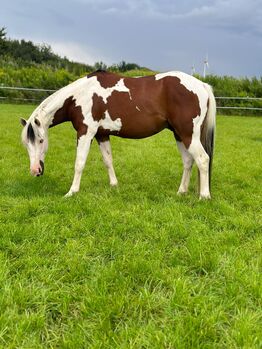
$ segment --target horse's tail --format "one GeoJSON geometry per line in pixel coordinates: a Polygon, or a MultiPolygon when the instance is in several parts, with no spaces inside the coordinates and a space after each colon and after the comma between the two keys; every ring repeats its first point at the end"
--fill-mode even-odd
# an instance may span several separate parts
{"type": "Polygon", "coordinates": [[[204,148],[209,157],[209,189],[211,186],[212,163],[213,162],[214,140],[215,133],[216,113],[216,103],[212,88],[209,84],[204,84],[204,86],[208,93],[208,107],[207,114],[205,118],[201,134],[201,141],[204,148]]]}

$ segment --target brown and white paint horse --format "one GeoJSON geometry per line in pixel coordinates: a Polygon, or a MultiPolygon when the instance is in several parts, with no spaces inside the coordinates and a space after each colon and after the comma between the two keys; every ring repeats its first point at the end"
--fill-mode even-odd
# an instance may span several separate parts
{"type": "Polygon", "coordinates": [[[200,198],[210,198],[210,172],[212,159],[216,109],[215,99],[210,86],[187,74],[180,72],[172,72],[137,78],[129,78],[102,71],[97,71],[72,83],[56,92],[43,101],[35,110],[28,120],[20,119],[24,127],[22,133],[22,141],[27,148],[29,154],[31,174],[35,176],[42,175],[44,170],[44,159],[48,146],[48,129],[65,121],[71,121],[77,133],[77,149],[74,178],[70,189],[66,196],[70,196],[79,191],[82,174],[93,138],[97,140],[108,172],[111,186],[117,185],[117,180],[113,166],[109,136],[113,135],[125,138],[139,139],[151,136],[167,128],[173,132],[183,161],[184,169],[178,193],[182,194],[187,192],[193,163],[195,161],[200,173],[200,198]]]}

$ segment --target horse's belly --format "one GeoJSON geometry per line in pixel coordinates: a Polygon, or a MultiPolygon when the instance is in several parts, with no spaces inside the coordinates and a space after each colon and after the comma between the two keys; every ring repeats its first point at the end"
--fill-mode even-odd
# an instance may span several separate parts
{"type": "Polygon", "coordinates": [[[161,131],[167,127],[167,122],[165,118],[161,117],[161,115],[143,115],[145,116],[140,115],[139,117],[127,118],[120,118],[122,124],[121,128],[118,132],[114,134],[120,137],[127,138],[131,138],[136,139],[149,137],[161,131]]]}

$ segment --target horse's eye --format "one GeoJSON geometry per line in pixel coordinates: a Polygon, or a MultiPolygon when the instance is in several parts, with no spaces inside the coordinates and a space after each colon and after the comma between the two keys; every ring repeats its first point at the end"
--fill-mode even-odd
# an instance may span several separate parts
{"type": "Polygon", "coordinates": [[[40,139],[40,143],[43,143],[44,140],[42,139],[40,139]]]}

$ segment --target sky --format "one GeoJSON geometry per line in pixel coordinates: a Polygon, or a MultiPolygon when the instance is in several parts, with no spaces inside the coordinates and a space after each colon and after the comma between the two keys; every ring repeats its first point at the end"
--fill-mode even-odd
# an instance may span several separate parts
{"type": "Polygon", "coordinates": [[[37,43],[43,43],[50,44],[54,52],[73,60],[89,64],[93,64],[98,61],[102,61],[109,65],[122,61],[133,62],[151,69],[161,71],[179,70],[190,74],[193,65],[197,73],[203,74],[204,59],[208,57],[209,67],[208,72],[213,74],[237,76],[258,77],[262,76],[262,0],[138,0],[14,0],[10,1],[0,0],[0,27],[7,27],[7,37],[31,40],[37,43]]]}

